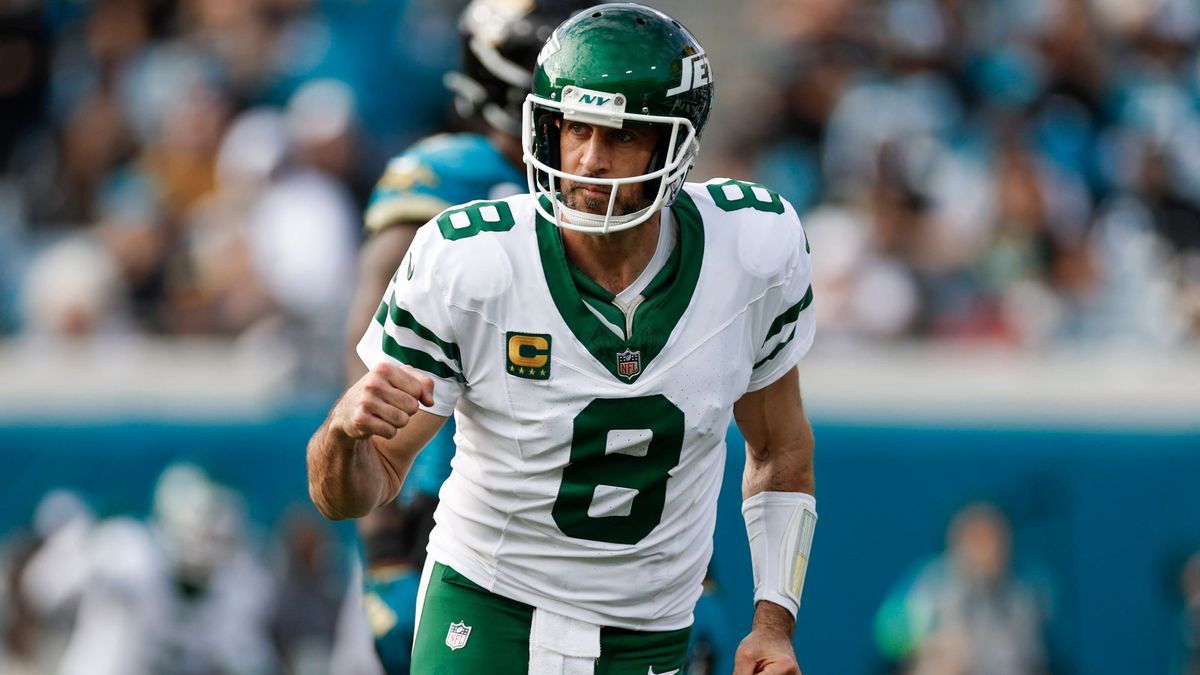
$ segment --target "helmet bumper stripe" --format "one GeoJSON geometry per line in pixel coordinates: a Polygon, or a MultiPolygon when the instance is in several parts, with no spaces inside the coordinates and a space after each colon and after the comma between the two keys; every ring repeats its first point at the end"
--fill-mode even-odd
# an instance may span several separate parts
{"type": "Polygon", "coordinates": [[[469,42],[470,50],[486,68],[500,80],[513,87],[527,89],[531,86],[533,74],[529,69],[520,66],[501,55],[496,49],[477,38],[472,38],[469,42]]]}

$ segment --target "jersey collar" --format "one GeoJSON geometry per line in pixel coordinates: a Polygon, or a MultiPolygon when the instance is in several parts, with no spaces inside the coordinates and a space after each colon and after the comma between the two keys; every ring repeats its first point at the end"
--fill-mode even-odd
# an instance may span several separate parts
{"type": "Polygon", "coordinates": [[[664,266],[642,292],[645,299],[635,310],[632,333],[624,338],[617,335],[586,306],[585,301],[611,322],[624,314],[612,303],[613,295],[573,266],[567,261],[559,233],[554,225],[539,214],[535,224],[542,267],[550,293],[558,311],[574,335],[593,357],[619,381],[630,384],[636,381],[666,344],[690,303],[699,277],[704,248],[704,231],[697,207],[687,191],[680,191],[677,201],[671,208],[675,220],[679,225],[679,240],[664,266]],[[625,368],[619,364],[619,355],[624,355],[625,368]],[[636,371],[631,367],[632,360],[636,360],[636,371]]]}

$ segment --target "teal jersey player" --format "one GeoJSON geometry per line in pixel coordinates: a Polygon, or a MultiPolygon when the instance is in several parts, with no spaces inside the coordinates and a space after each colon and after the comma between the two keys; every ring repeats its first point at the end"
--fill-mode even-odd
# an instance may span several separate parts
{"type": "Polygon", "coordinates": [[[369,232],[375,232],[397,222],[423,223],[450,206],[478,199],[498,199],[525,191],[525,175],[496,146],[488,137],[475,134],[444,134],[425,139],[391,160],[371,196],[365,214],[366,226],[369,232]]]}
{"type": "Polygon", "coordinates": [[[415,627],[415,615],[412,610],[415,605],[420,578],[419,571],[407,568],[392,570],[379,570],[364,579],[363,602],[370,628],[375,639],[376,651],[386,673],[409,673],[413,634],[415,627]]]}
{"type": "MultiPolygon", "coordinates": [[[[391,160],[371,196],[364,216],[367,232],[374,233],[399,223],[424,222],[452,205],[480,198],[496,199],[523,192],[525,177],[487,136],[463,133],[437,135],[421,141],[391,160]]],[[[436,496],[440,487],[450,472],[450,461],[454,453],[453,435],[456,428],[450,422],[416,458],[400,496],[401,502],[408,502],[419,493],[436,496]]]]}

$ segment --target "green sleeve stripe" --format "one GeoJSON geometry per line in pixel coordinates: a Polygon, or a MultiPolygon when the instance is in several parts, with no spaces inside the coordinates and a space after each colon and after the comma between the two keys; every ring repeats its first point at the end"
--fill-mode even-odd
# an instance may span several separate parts
{"type": "MultiPolygon", "coordinates": [[[[392,301],[388,309],[392,323],[398,327],[409,329],[417,336],[437,346],[447,358],[455,363],[461,370],[462,366],[460,347],[455,343],[447,341],[440,338],[432,331],[419,322],[412,313],[395,304],[395,298],[393,295],[392,301]]],[[[375,318],[380,319],[378,312],[375,318]]]]}
{"type": "Polygon", "coordinates": [[[374,317],[375,321],[381,325],[385,325],[385,321],[388,311],[388,303],[382,300],[374,317]]]}
{"type": "Polygon", "coordinates": [[[771,360],[781,352],[792,340],[795,336],[796,333],[794,327],[791,333],[786,339],[781,340],[771,352],[769,355],[754,364],[753,369],[757,369],[764,364],[771,360]]]}
{"type": "Polygon", "coordinates": [[[407,365],[444,379],[452,379],[459,382],[466,382],[465,378],[448,365],[422,351],[405,347],[396,342],[389,334],[383,333],[383,350],[386,354],[407,365]]]}
{"type": "Polygon", "coordinates": [[[796,321],[800,313],[811,304],[813,297],[813,291],[810,284],[804,297],[798,302],[786,310],[773,321],[763,342],[764,347],[768,341],[782,330],[785,325],[796,321]]]}

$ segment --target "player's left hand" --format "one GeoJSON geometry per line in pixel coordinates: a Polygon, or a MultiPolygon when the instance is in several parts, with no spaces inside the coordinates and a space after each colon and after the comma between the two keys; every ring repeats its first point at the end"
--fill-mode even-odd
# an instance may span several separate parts
{"type": "Polygon", "coordinates": [[[754,625],[750,634],[742,640],[735,654],[734,675],[801,675],[791,638],[793,623],[791,615],[781,607],[762,601],[756,611],[754,625]]]}

